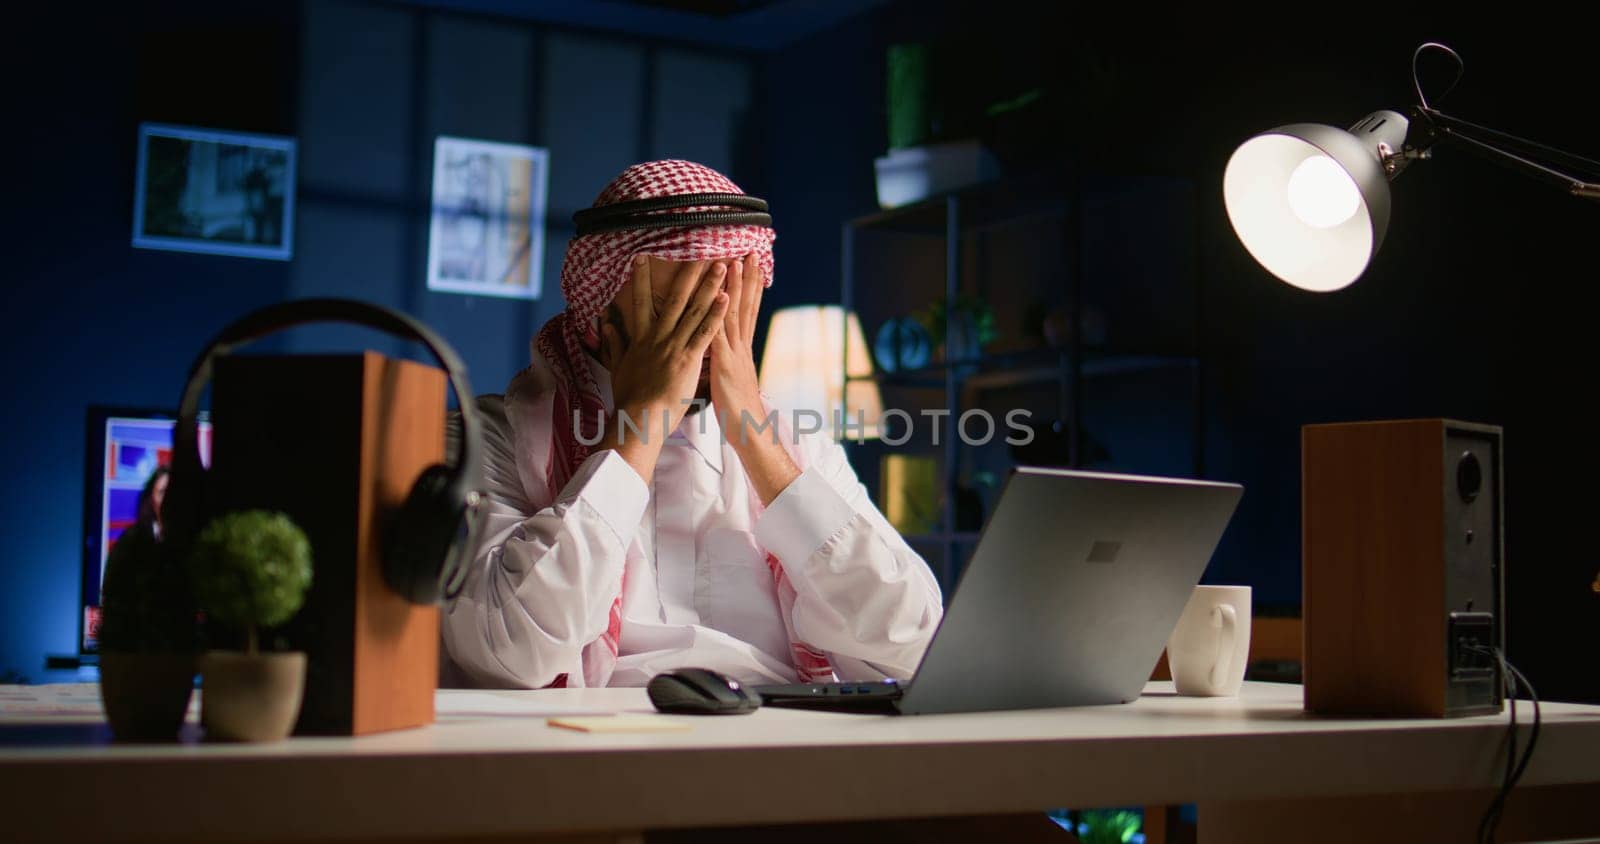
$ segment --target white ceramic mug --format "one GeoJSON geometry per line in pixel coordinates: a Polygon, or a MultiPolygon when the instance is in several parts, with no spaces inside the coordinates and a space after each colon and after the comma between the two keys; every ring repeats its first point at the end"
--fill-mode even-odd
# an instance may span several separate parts
{"type": "Polygon", "coordinates": [[[1196,587],[1169,639],[1167,649],[1169,664],[1176,691],[1182,695],[1205,696],[1236,696],[1241,689],[1248,662],[1251,613],[1251,588],[1247,586],[1220,586],[1202,585],[1196,587]]]}

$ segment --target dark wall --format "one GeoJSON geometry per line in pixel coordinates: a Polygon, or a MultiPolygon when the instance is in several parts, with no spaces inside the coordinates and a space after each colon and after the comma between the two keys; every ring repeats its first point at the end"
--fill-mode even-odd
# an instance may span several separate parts
{"type": "Polygon", "coordinates": [[[17,52],[8,52],[8,123],[23,134],[5,203],[8,272],[0,350],[10,365],[12,409],[1,472],[13,480],[3,497],[3,595],[0,599],[0,667],[39,680],[46,653],[74,653],[83,499],[85,405],[90,403],[164,407],[176,404],[181,375],[204,338],[234,313],[284,297],[291,267],[280,263],[130,249],[135,127],[143,117],[276,133],[292,133],[296,20],[291,12],[260,8],[246,12],[219,9],[202,26],[186,11],[172,9],[137,18],[117,11],[87,22],[70,13],[29,21],[17,52]],[[249,44],[235,56],[227,55],[222,39],[249,44]]]}
{"type": "MultiPolygon", "coordinates": [[[[1,471],[12,480],[0,503],[0,668],[39,681],[73,676],[43,670],[46,655],[74,652],[83,498],[85,408],[91,404],[172,408],[192,358],[223,324],[255,307],[292,297],[345,296],[400,308],[433,326],[462,353],[477,392],[497,392],[526,361],[531,333],[562,307],[558,275],[574,209],[587,206],[610,178],[635,161],[668,156],[696,159],[744,180],[760,155],[751,146],[752,58],[732,52],[534,25],[528,22],[365,2],[215,4],[195,2],[96,10],[35,8],[7,32],[7,144],[18,143],[2,208],[8,268],[0,352],[10,364],[12,404],[1,471]],[[129,246],[137,125],[146,120],[294,136],[300,145],[294,259],[283,262],[150,251],[129,246]],[[534,302],[426,292],[427,211],[434,136],[442,134],[547,147],[551,163],[542,298],[534,302]]],[[[297,351],[373,349],[416,357],[422,351],[365,330],[317,326],[263,341],[263,348],[297,351]]]]}
{"type": "MultiPolygon", "coordinates": [[[[1594,236],[1600,229],[1600,205],[1583,202],[1446,145],[1396,182],[1388,240],[1361,282],[1343,292],[1319,296],[1283,286],[1255,265],[1230,231],[1221,200],[1222,172],[1235,146],[1257,131],[1301,121],[1348,125],[1372,110],[1412,104],[1411,52],[1427,39],[1450,43],[1468,63],[1460,88],[1437,105],[1456,115],[1600,159],[1600,122],[1582,106],[1600,79],[1593,57],[1501,20],[1462,18],[1347,30],[1303,21],[1252,21],[1248,30],[1224,24],[1078,19],[1072,27],[1055,26],[1028,3],[897,3],[774,55],[764,66],[773,201],[785,221],[786,263],[820,279],[839,264],[837,221],[874,210],[871,159],[885,153],[883,51],[890,44],[924,39],[948,48],[945,134],[978,133],[1004,151],[1012,174],[1037,168],[1180,177],[1194,184],[1205,365],[1206,475],[1247,486],[1240,509],[1206,576],[1207,582],[1252,584],[1258,604],[1293,609],[1300,600],[1299,428],[1307,423],[1440,416],[1503,425],[1506,439],[1508,609],[1510,653],[1546,695],[1600,699],[1599,677],[1578,667],[1600,647],[1600,596],[1591,591],[1600,557],[1587,548],[1583,482],[1594,466],[1578,420],[1592,364],[1594,236]],[[1020,127],[985,120],[971,109],[1037,87],[1054,106],[1020,127]]],[[[1152,231],[1143,249],[1167,249],[1180,240],[1152,231]]]]}

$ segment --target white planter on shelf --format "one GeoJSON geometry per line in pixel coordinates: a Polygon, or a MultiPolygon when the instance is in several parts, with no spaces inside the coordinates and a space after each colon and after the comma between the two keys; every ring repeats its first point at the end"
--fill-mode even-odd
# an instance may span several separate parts
{"type": "Polygon", "coordinates": [[[1000,174],[999,164],[992,154],[977,141],[963,141],[890,150],[889,155],[875,159],[877,196],[880,207],[887,209],[913,203],[937,194],[996,179],[1000,174]]]}

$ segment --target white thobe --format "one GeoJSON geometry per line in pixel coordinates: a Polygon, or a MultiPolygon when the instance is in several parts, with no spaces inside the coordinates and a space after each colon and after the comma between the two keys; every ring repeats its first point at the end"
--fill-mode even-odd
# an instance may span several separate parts
{"type": "MultiPolygon", "coordinates": [[[[800,641],[827,654],[841,680],[908,679],[914,672],[943,614],[939,587],[928,567],[874,507],[839,444],[822,434],[793,435],[786,424],[779,428],[803,472],[764,509],[752,493],[749,478],[711,410],[687,415],[664,446],[649,485],[612,449],[594,452],[555,496],[544,481],[551,440],[552,400],[548,370],[538,361],[508,386],[505,398],[484,397],[478,403],[485,426],[484,473],[491,512],[463,590],[442,619],[445,684],[539,689],[565,675],[567,685],[643,685],[658,672],[688,666],[716,669],[746,683],[794,682],[798,679],[767,553],[774,554],[796,591],[791,621],[800,641]],[[623,585],[621,634],[614,671],[590,649],[599,648],[619,583],[623,585]]],[[[595,364],[602,397],[610,411],[609,375],[595,364]]]]}

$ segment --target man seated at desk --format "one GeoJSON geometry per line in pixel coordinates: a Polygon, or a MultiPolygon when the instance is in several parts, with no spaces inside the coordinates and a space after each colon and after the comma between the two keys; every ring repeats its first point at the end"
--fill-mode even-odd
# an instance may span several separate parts
{"type": "Polygon", "coordinates": [[[629,167],[600,194],[591,216],[614,217],[580,229],[565,255],[561,284],[568,308],[545,324],[532,343],[532,364],[513,379],[502,396],[479,400],[485,426],[485,478],[492,510],[463,589],[442,620],[445,684],[522,688],[644,685],[656,673],[688,666],[712,668],[748,684],[906,679],[913,673],[943,614],[940,590],[928,567],[876,510],[836,442],[825,434],[800,434],[780,412],[774,428],[757,428],[772,410],[758,391],[752,343],[763,288],[773,282],[772,229],[733,182],[714,170],[686,161],[654,161],[629,167]],[[618,204],[698,194],[724,195],[641,205],[618,204]]]}

